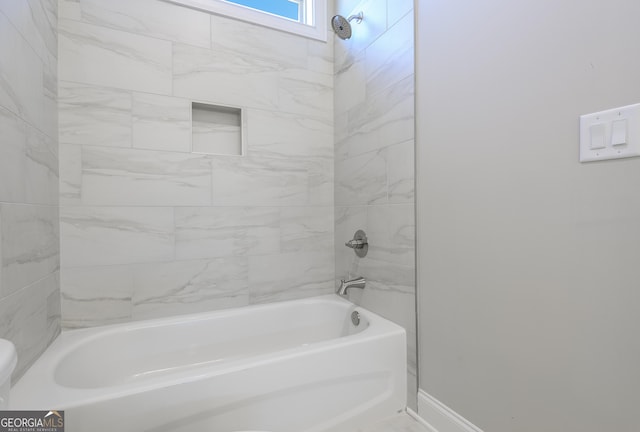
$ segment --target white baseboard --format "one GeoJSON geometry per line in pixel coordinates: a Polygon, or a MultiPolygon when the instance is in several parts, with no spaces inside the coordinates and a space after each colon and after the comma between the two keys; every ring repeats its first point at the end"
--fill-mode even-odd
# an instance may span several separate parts
{"type": "Polygon", "coordinates": [[[415,420],[420,424],[426,428],[428,432],[439,432],[435,429],[428,423],[422,418],[418,415],[418,413],[414,411],[410,408],[407,408],[407,414],[415,420]]]}
{"type": "MultiPolygon", "coordinates": [[[[448,407],[433,397],[422,390],[418,391],[418,421],[426,426],[430,431],[437,432],[483,432],[482,430],[448,407]]],[[[413,410],[408,413],[414,417],[413,410]]]]}

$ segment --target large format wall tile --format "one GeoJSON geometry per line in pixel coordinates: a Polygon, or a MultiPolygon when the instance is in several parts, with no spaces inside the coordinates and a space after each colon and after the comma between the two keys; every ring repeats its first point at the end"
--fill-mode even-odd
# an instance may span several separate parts
{"type": "MultiPolygon", "coordinates": [[[[364,53],[355,56],[340,69],[336,71],[334,78],[334,107],[336,119],[336,130],[342,132],[347,133],[346,127],[342,128],[339,127],[339,120],[347,121],[348,117],[347,113],[353,108],[361,104],[365,101],[367,93],[366,79],[362,79],[366,74],[364,53]]],[[[341,137],[336,136],[337,140],[341,137]]]]}
{"type": "MultiPolygon", "coordinates": [[[[333,204],[334,200],[333,99],[333,45],[153,0],[60,0],[61,30],[60,99],[60,199],[64,206],[62,213],[62,278],[64,326],[75,328],[124,321],[309,296],[333,291],[333,204]],[[242,109],[243,156],[197,153],[191,121],[193,101],[242,109]],[[289,263],[301,265],[291,274],[276,271],[270,263],[289,263]],[[92,281],[92,273],[111,283],[92,281]]],[[[22,137],[19,127],[13,134],[22,137]]]]}
{"type": "Polygon", "coordinates": [[[58,192],[59,173],[57,143],[56,139],[45,135],[35,128],[29,127],[27,131],[26,162],[25,179],[26,177],[26,202],[30,203],[52,205],[57,205],[59,201],[58,192]]]}
{"type": "Polygon", "coordinates": [[[57,21],[57,15],[56,0],[42,0],[40,1],[4,1],[0,2],[0,10],[7,18],[29,44],[42,61],[46,62],[49,57],[57,58],[57,33],[56,29],[57,21]]]}
{"type": "Polygon", "coordinates": [[[59,19],[63,19],[82,20],[82,13],[80,4],[80,0],[58,0],[58,15],[59,19]]]}
{"type": "Polygon", "coordinates": [[[191,102],[185,99],[141,93],[134,93],[132,110],[133,118],[132,132],[133,136],[133,147],[143,149],[163,150],[168,151],[191,152],[191,102]]]}
{"type": "Polygon", "coordinates": [[[63,240],[61,247],[61,259],[63,267],[138,263],[160,261],[171,261],[174,257],[174,227],[173,212],[172,208],[158,207],[62,207],[60,217],[61,236],[63,240]]]}
{"type": "Polygon", "coordinates": [[[415,147],[415,142],[413,140],[391,146],[386,149],[387,170],[388,182],[388,197],[390,203],[414,203],[415,199],[414,163],[415,147]]]}
{"type": "Polygon", "coordinates": [[[247,305],[249,301],[248,286],[248,259],[244,257],[226,257],[213,259],[102,266],[72,267],[65,268],[61,283],[65,288],[62,298],[62,306],[64,318],[63,325],[67,328],[79,328],[182,314],[207,311],[247,305]]]}
{"type": "Polygon", "coordinates": [[[309,39],[307,41],[307,57],[308,55],[307,69],[312,71],[330,75],[333,75],[334,64],[333,59],[334,47],[333,43],[309,39]]]}
{"type": "Polygon", "coordinates": [[[414,74],[414,56],[413,41],[414,37],[413,14],[407,14],[403,18],[369,46],[366,50],[365,56],[366,72],[366,85],[368,94],[373,94],[380,91],[389,86],[395,85],[399,81],[414,74]]]}
{"type": "Polygon", "coordinates": [[[170,152],[161,152],[141,150],[116,149],[96,147],[83,147],[82,152],[82,203],[86,205],[130,206],[160,206],[211,205],[211,161],[205,156],[170,152]]]}
{"type": "Polygon", "coordinates": [[[18,363],[13,375],[14,379],[21,376],[26,370],[50,344],[60,332],[60,316],[59,273],[55,272],[23,288],[9,296],[0,299],[0,329],[2,329],[2,337],[15,343],[18,354],[18,363]]]}
{"type": "Polygon", "coordinates": [[[16,204],[0,204],[1,222],[0,238],[2,245],[2,292],[0,297],[7,295],[48,276],[59,269],[59,242],[58,211],[57,207],[16,204]]]}
{"type": "Polygon", "coordinates": [[[73,145],[61,144],[59,150],[59,168],[60,172],[59,191],[60,205],[81,205],[82,171],[82,147],[79,145],[73,145]]]}
{"type": "Polygon", "coordinates": [[[250,255],[275,253],[280,250],[280,216],[279,209],[274,207],[194,207],[175,208],[176,238],[176,258],[181,259],[210,258],[232,256],[246,256],[250,255]]]}
{"type": "Polygon", "coordinates": [[[335,197],[337,205],[351,205],[383,203],[387,201],[387,181],[386,162],[383,156],[377,152],[372,152],[347,159],[340,159],[336,161],[336,195],[335,197]]]}
{"type": "Polygon", "coordinates": [[[328,120],[333,119],[333,78],[331,75],[321,74],[301,69],[291,69],[281,73],[278,80],[278,106],[281,111],[292,113],[296,113],[328,120]]]}
{"type": "Polygon", "coordinates": [[[57,63],[54,58],[49,60],[49,62],[43,64],[43,70],[43,116],[42,127],[41,131],[58,142],[58,78],[57,63]]]}
{"type": "Polygon", "coordinates": [[[2,145],[0,145],[0,201],[7,202],[24,202],[26,195],[26,180],[25,176],[26,168],[26,143],[27,139],[26,124],[14,114],[5,109],[0,106],[0,129],[2,132],[2,145]]]}
{"type": "Polygon", "coordinates": [[[0,1],[0,337],[10,340],[17,346],[18,364],[13,374],[13,381],[19,378],[60,332],[59,250],[58,191],[57,66],[57,0],[39,0],[35,1],[0,1]]]}
{"type": "Polygon", "coordinates": [[[171,94],[171,46],[170,42],[98,26],[62,19],[59,24],[60,60],[60,80],[79,82],[103,86],[165,94],[171,94]]]}
{"type": "Polygon", "coordinates": [[[59,132],[60,142],[64,144],[70,144],[93,145],[115,147],[132,147],[132,97],[130,92],[95,86],[60,81],[59,88],[59,132]]]}
{"type": "Polygon", "coordinates": [[[334,203],[334,165],[333,160],[327,160],[315,158],[307,161],[308,179],[308,205],[317,206],[332,206],[334,203]]]}
{"type": "Polygon", "coordinates": [[[249,257],[249,284],[250,300],[252,304],[286,300],[326,294],[334,293],[334,274],[332,270],[333,254],[329,251],[324,252],[297,252],[274,255],[263,255],[249,257]]]}
{"type": "Polygon", "coordinates": [[[310,206],[306,207],[282,207],[280,216],[281,220],[281,251],[286,252],[323,251],[333,253],[333,234],[334,228],[333,207],[325,207],[310,206]]]}
{"type": "Polygon", "coordinates": [[[81,328],[91,326],[111,324],[130,321],[132,316],[133,278],[133,273],[130,266],[113,266],[65,267],[61,273],[61,284],[64,288],[61,298],[62,312],[62,325],[66,328],[81,328]]]}
{"type": "Polygon", "coordinates": [[[366,20],[353,26],[355,37],[348,41],[335,41],[335,118],[335,260],[336,280],[363,276],[367,282],[364,290],[351,290],[348,299],[403,326],[407,330],[408,406],[416,410],[417,380],[416,375],[415,256],[414,177],[414,93],[413,24],[412,1],[389,2],[337,0],[338,13],[348,14],[363,11],[366,20]],[[369,247],[367,257],[361,258],[343,245],[360,228],[367,233],[369,247]]]}
{"type": "Polygon", "coordinates": [[[273,70],[282,70],[292,68],[306,68],[308,64],[308,47],[306,38],[298,37],[293,37],[289,34],[272,29],[265,28],[240,21],[213,15],[212,19],[211,40],[214,50],[224,51],[231,55],[237,56],[239,52],[250,59],[245,61],[259,61],[258,64],[267,65],[273,70]]]}
{"type": "MultiPolygon", "coordinates": [[[[403,17],[408,14],[413,18],[413,13],[414,1],[412,0],[395,0],[392,2],[387,2],[387,17],[388,25],[392,26],[399,20],[403,17]]],[[[413,45],[413,39],[410,44],[413,45]]]]}
{"type": "Polygon", "coordinates": [[[301,114],[292,114],[275,111],[259,110],[246,110],[249,140],[248,155],[253,156],[280,158],[300,157],[307,158],[318,158],[333,159],[333,129],[331,120],[323,120],[301,114]]]}
{"type": "Polygon", "coordinates": [[[414,79],[412,75],[395,84],[373,95],[367,95],[365,102],[351,109],[348,113],[347,137],[336,143],[337,149],[337,154],[340,158],[350,157],[398,143],[414,139],[414,79]]]}
{"type": "Polygon", "coordinates": [[[80,2],[82,17],[85,21],[94,24],[123,30],[136,34],[208,48],[210,44],[210,18],[208,14],[184,7],[178,7],[162,1],[154,0],[84,0],[80,2]]]}
{"type": "Polygon", "coordinates": [[[180,44],[173,44],[173,95],[195,100],[231,106],[242,106],[266,109],[275,109],[278,105],[278,80],[277,67],[270,63],[258,58],[240,55],[236,52],[230,52],[223,50],[208,50],[180,44]]]}
{"type": "Polygon", "coordinates": [[[305,205],[308,200],[309,173],[306,164],[296,160],[278,159],[223,158],[215,158],[213,162],[213,204],[238,206],[249,205],[305,205]]]}
{"type": "Polygon", "coordinates": [[[26,41],[4,15],[0,12],[0,64],[0,106],[11,111],[33,125],[44,129],[44,114],[43,110],[44,100],[43,73],[44,66],[41,60],[26,41]]]}
{"type": "Polygon", "coordinates": [[[135,287],[133,301],[133,319],[155,318],[171,315],[201,312],[249,305],[248,278],[248,257],[228,257],[217,259],[193,261],[177,261],[170,263],[162,263],[137,266],[133,271],[135,287]]]}

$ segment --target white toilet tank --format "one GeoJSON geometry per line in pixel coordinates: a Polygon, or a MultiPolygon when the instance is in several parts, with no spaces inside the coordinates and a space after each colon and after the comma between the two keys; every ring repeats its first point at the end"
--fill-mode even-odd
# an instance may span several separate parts
{"type": "Polygon", "coordinates": [[[17,354],[14,345],[9,341],[4,339],[0,339],[0,410],[4,410],[8,409],[9,403],[9,397],[11,381],[11,376],[16,365],[17,361],[17,354]]]}

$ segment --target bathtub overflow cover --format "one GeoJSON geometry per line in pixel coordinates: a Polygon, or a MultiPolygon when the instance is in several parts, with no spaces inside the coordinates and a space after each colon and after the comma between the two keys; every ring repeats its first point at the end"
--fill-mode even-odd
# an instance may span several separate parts
{"type": "Polygon", "coordinates": [[[351,315],[351,320],[354,326],[358,326],[360,322],[360,315],[358,311],[353,311],[351,315]]]}

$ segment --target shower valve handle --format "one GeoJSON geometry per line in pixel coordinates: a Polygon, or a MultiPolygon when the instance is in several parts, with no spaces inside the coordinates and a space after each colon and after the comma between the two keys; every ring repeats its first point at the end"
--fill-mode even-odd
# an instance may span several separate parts
{"type": "Polygon", "coordinates": [[[353,239],[349,240],[344,245],[354,250],[355,254],[359,257],[362,258],[366,256],[368,251],[368,240],[366,235],[364,231],[358,230],[354,235],[353,239]]]}
{"type": "Polygon", "coordinates": [[[346,246],[353,249],[360,249],[364,248],[364,246],[368,244],[367,242],[359,239],[352,239],[345,243],[346,246]]]}

